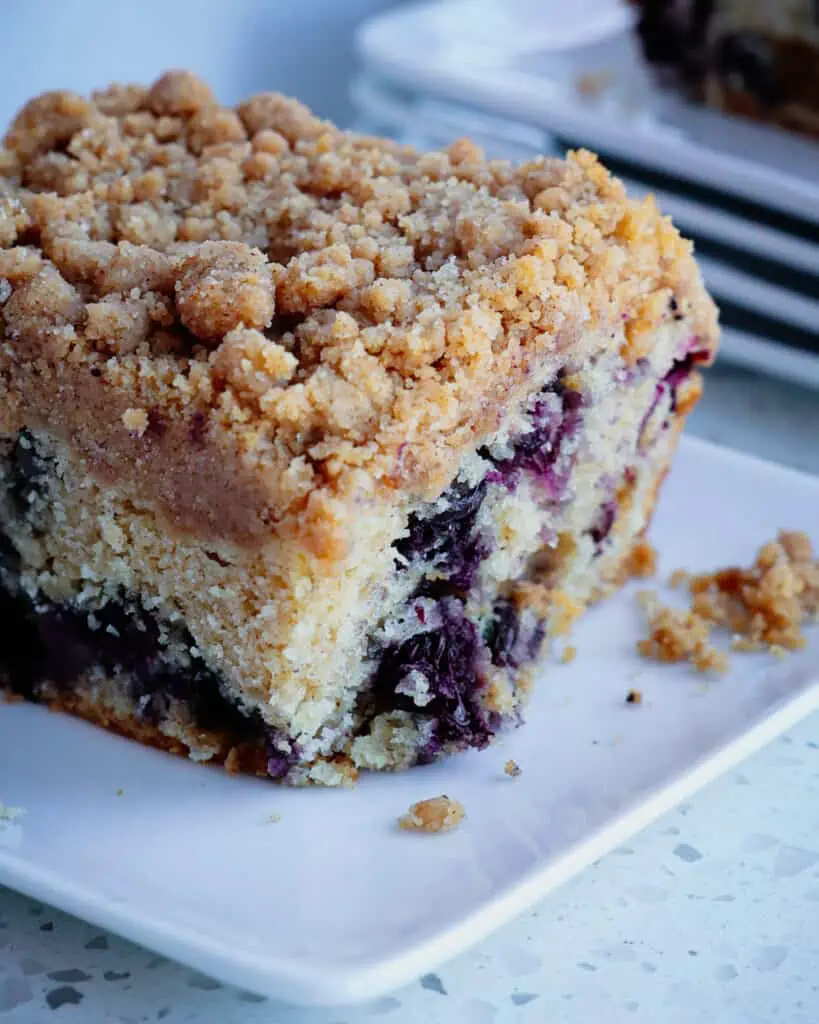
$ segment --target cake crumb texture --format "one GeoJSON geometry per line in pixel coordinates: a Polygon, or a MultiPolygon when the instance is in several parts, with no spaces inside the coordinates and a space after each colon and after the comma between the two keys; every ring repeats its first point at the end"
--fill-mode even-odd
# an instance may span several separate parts
{"type": "Polygon", "coordinates": [[[803,532],[781,530],[776,539],[763,545],[750,568],[729,567],[708,573],[690,575],[679,570],[671,577],[677,585],[686,584],[691,597],[690,609],[681,611],[663,606],[653,594],[642,595],[641,599],[648,620],[649,636],[637,643],[641,655],[665,662],[691,661],[701,671],[724,671],[728,665],[726,656],[710,644],[712,630],[719,628],[731,632],[734,651],[768,651],[782,657],[786,652],[803,648],[806,643],[804,627],[819,617],[819,566],[809,537],[803,532]]]}
{"type": "Polygon", "coordinates": [[[694,664],[697,670],[703,673],[727,671],[728,663],[726,656],[711,643],[712,623],[690,610],[684,611],[664,606],[654,592],[644,592],[639,599],[646,616],[649,632],[648,637],[639,641],[636,647],[642,656],[661,662],[671,663],[688,661],[694,664]]]}
{"type": "Polygon", "coordinates": [[[504,766],[504,773],[510,777],[518,777],[522,774],[522,770],[515,760],[509,759],[504,766]]]}
{"type": "Polygon", "coordinates": [[[462,804],[445,795],[420,801],[412,805],[407,813],[399,819],[399,826],[402,830],[435,833],[445,832],[454,830],[465,816],[465,810],[462,804]]]}

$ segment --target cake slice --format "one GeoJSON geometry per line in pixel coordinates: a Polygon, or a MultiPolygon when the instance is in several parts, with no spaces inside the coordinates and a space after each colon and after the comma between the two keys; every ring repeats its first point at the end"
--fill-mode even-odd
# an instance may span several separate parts
{"type": "Polygon", "coordinates": [[[631,0],[641,8],[638,29],[646,57],[695,98],[719,108],[819,138],[819,4],[812,0],[631,0]]]}
{"type": "Polygon", "coordinates": [[[0,671],[6,689],[162,748],[293,783],[350,781],[362,769],[401,769],[486,743],[519,722],[543,643],[626,577],[686,416],[701,392],[697,366],[712,361],[717,319],[687,244],[649,200],[635,203],[588,152],[516,166],[488,161],[466,141],[427,156],[381,140],[339,132],[293,101],[268,93],[228,110],[193,75],[172,71],[149,88],[112,87],[89,98],[55,92],[31,101],[12,124],[2,152],[0,411],[0,671]]]}

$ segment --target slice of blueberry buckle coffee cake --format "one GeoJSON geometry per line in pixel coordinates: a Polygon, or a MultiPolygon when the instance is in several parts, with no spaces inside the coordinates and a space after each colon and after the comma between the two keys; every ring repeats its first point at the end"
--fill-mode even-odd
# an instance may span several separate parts
{"type": "Polygon", "coordinates": [[[0,347],[0,672],[5,689],[162,748],[295,783],[350,781],[360,769],[399,769],[490,742],[500,729],[519,723],[541,645],[627,576],[686,415],[701,392],[696,366],[714,358],[717,319],[687,244],[649,200],[635,203],[588,152],[516,166],[488,161],[468,142],[425,156],[385,141],[339,132],[293,101],[268,93],[227,109],[190,73],[172,72],[148,88],[112,87],[90,98],[55,92],[34,100],[15,118],[1,151],[0,290],[3,335],[0,347]]]}

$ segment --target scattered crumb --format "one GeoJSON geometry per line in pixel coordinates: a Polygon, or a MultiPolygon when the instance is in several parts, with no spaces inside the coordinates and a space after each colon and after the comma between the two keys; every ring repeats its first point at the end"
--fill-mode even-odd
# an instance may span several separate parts
{"type": "Polygon", "coordinates": [[[142,437],[148,427],[149,423],[148,415],[145,409],[139,408],[127,408],[120,418],[127,430],[138,437],[142,437]]]}
{"type": "Polygon", "coordinates": [[[634,545],[627,561],[627,572],[629,578],[640,578],[644,579],[653,577],[656,573],[657,563],[657,555],[656,550],[647,539],[641,539],[634,545]]]}
{"type": "Polygon", "coordinates": [[[122,793],[124,792],[122,788],[118,788],[116,792],[116,797],[120,797],[124,794],[122,793]]]}
{"type": "Polygon", "coordinates": [[[465,816],[464,806],[459,802],[451,799],[445,795],[420,801],[412,805],[407,813],[400,818],[398,822],[400,829],[406,830],[436,833],[454,830],[465,816]]]}
{"type": "Polygon", "coordinates": [[[592,73],[585,73],[578,76],[576,80],[576,86],[577,90],[582,96],[589,97],[593,97],[598,95],[605,89],[611,85],[613,80],[611,73],[604,71],[592,73]]]}
{"type": "Polygon", "coordinates": [[[278,823],[281,819],[281,814],[277,813],[272,813],[265,819],[265,824],[269,824],[278,823]]]}
{"type": "Polygon", "coordinates": [[[815,558],[810,540],[805,533],[782,531],[777,538],[761,547],[752,566],[748,569],[733,567],[689,577],[689,590],[693,597],[692,608],[698,615],[719,626],[729,629],[735,636],[747,639],[752,649],[781,648],[787,650],[802,649],[806,642],[803,626],[819,617],[819,561],[815,558]]]}
{"type": "Polygon", "coordinates": [[[732,647],[736,652],[767,650],[779,657],[805,646],[804,625],[819,618],[819,561],[815,557],[809,536],[801,532],[781,530],[776,540],[763,544],[750,568],[731,567],[692,576],[678,569],[671,577],[672,586],[686,585],[692,599],[689,611],[678,611],[662,605],[654,594],[643,594],[640,599],[648,620],[650,635],[637,644],[641,655],[665,662],[692,661],[699,671],[724,671],[729,663],[726,656],[711,645],[711,633],[716,628],[728,630],[733,636],[732,647]]]}
{"type": "Polygon", "coordinates": [[[574,645],[568,645],[563,650],[560,659],[561,663],[566,664],[572,663],[575,659],[578,651],[574,645]]]}
{"type": "Polygon", "coordinates": [[[509,759],[504,766],[504,773],[508,776],[513,777],[517,777],[522,774],[522,770],[516,761],[509,759]]]}
{"type": "Polygon", "coordinates": [[[632,689],[628,691],[626,698],[626,703],[637,705],[641,705],[643,701],[643,695],[641,691],[636,689],[632,689]]]}
{"type": "Polygon", "coordinates": [[[0,821],[14,821],[16,820],[25,814],[25,810],[22,808],[4,805],[1,801],[0,804],[0,821]]]}
{"type": "Polygon", "coordinates": [[[677,569],[670,575],[669,584],[673,588],[679,588],[687,585],[690,578],[688,572],[682,569],[677,569]]]}
{"type": "Polygon", "coordinates": [[[701,618],[692,611],[681,611],[662,605],[654,592],[643,592],[639,598],[648,621],[649,637],[639,641],[636,648],[643,657],[666,663],[691,661],[700,672],[723,672],[727,670],[728,661],[725,655],[711,644],[711,623],[701,618]]]}

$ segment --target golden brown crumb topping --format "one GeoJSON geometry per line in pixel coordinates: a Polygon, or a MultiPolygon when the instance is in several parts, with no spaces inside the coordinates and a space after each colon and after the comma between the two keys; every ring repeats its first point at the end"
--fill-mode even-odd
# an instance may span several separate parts
{"type": "Polygon", "coordinates": [[[747,569],[733,567],[690,577],[688,585],[693,598],[692,610],[703,619],[730,630],[734,637],[744,641],[745,650],[775,647],[793,650],[803,648],[806,642],[803,626],[819,616],[819,561],[815,558],[810,538],[802,532],[782,531],[777,538],[761,547],[752,566],[747,569]]]}
{"type": "Polygon", "coordinates": [[[711,644],[711,632],[712,624],[692,611],[682,611],[662,605],[654,594],[648,592],[641,595],[641,602],[648,622],[649,636],[638,642],[637,649],[642,656],[658,661],[668,663],[689,661],[694,664],[698,671],[705,673],[727,671],[728,661],[725,654],[711,644]]]}
{"type": "Polygon", "coordinates": [[[465,816],[465,811],[463,805],[445,795],[416,802],[411,806],[408,812],[399,819],[399,827],[403,830],[437,833],[450,831],[454,830],[465,816]]]}
{"type": "Polygon", "coordinates": [[[705,574],[689,575],[679,570],[673,574],[674,585],[686,584],[692,597],[691,610],[680,612],[660,605],[652,595],[643,598],[651,634],[637,645],[641,653],[662,661],[693,661],[699,670],[724,670],[728,659],[709,644],[713,627],[724,628],[732,633],[734,649],[740,651],[767,649],[778,655],[804,647],[806,641],[803,626],[819,618],[819,561],[815,557],[809,536],[801,532],[781,531],[776,540],[762,546],[750,568],[732,567],[705,574]]]}
{"type": "Polygon", "coordinates": [[[508,776],[513,777],[517,777],[522,774],[522,770],[516,761],[512,759],[505,761],[504,768],[504,773],[508,776]]]}
{"type": "Polygon", "coordinates": [[[627,571],[629,578],[649,578],[655,576],[657,564],[657,552],[651,543],[643,538],[635,544],[629,556],[627,564],[627,571]]]}
{"type": "MultiPolygon", "coordinates": [[[[706,349],[715,342],[715,310],[701,287],[689,246],[649,200],[634,203],[589,152],[513,165],[484,159],[480,150],[463,140],[443,152],[424,155],[388,142],[340,132],[291,99],[264,93],[230,110],[219,105],[206,85],[188,72],[169,72],[150,88],[113,86],[87,99],[62,91],[32,100],[14,120],[0,152],[0,290],[5,338],[0,358],[8,427],[30,418],[36,389],[49,391],[49,409],[60,401],[118,407],[95,431],[112,430],[114,447],[139,440],[138,460],[151,460],[161,440],[153,429],[116,434],[124,412],[142,408],[167,424],[186,423],[204,445],[217,434],[232,436],[219,458],[233,458],[264,481],[270,519],[301,509],[315,491],[331,497],[363,486],[362,473],[377,487],[403,486],[424,493],[444,487],[464,446],[496,427],[503,405],[543,359],[568,346],[584,327],[624,326],[623,356],[632,361],[644,356],[673,296],[706,349]]],[[[75,439],[95,430],[72,411],[61,428],[75,439]]],[[[321,506],[312,518],[333,517],[321,506]]]]}

